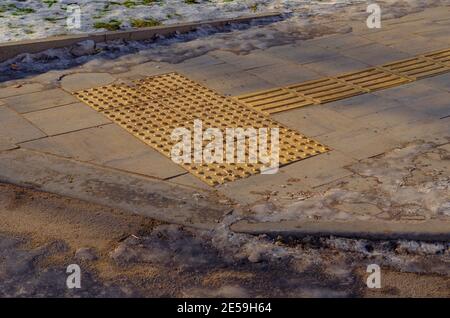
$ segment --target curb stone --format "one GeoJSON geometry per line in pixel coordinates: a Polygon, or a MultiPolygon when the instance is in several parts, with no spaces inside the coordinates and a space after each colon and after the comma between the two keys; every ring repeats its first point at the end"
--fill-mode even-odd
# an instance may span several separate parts
{"type": "Polygon", "coordinates": [[[0,43],[0,62],[3,62],[16,56],[23,53],[38,53],[50,49],[54,49],[67,47],[89,40],[99,43],[115,40],[126,40],[135,41],[152,39],[158,36],[169,36],[175,34],[187,33],[195,30],[200,27],[208,26],[215,27],[222,27],[232,23],[246,23],[254,20],[261,19],[281,17],[282,14],[277,12],[269,12],[269,13],[250,15],[242,17],[227,19],[220,19],[200,22],[180,23],[164,26],[160,26],[120,31],[114,31],[72,35],[56,36],[40,39],[17,41],[0,43]]]}
{"type": "Polygon", "coordinates": [[[157,220],[202,229],[210,229],[215,228],[224,215],[231,211],[231,207],[220,203],[215,193],[211,191],[190,188],[154,178],[140,176],[129,173],[69,159],[25,149],[17,149],[8,151],[0,151],[0,182],[12,184],[37,190],[74,198],[101,205],[115,208],[150,217],[157,220]]]}
{"type": "Polygon", "coordinates": [[[231,225],[231,230],[238,233],[257,235],[265,234],[273,237],[280,236],[302,237],[307,236],[332,236],[362,239],[389,240],[401,239],[427,241],[450,241],[450,221],[434,220],[429,220],[419,223],[408,223],[376,221],[362,221],[358,220],[352,221],[289,221],[252,223],[246,220],[242,220],[231,225]]]}

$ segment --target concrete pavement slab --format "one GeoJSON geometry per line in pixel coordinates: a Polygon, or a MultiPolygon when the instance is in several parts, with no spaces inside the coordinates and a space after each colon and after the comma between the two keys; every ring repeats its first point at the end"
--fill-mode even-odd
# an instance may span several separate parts
{"type": "Polygon", "coordinates": [[[47,90],[28,94],[10,97],[4,99],[4,102],[11,108],[20,113],[25,113],[33,111],[45,109],[69,104],[78,102],[78,100],[74,97],[68,93],[60,89],[56,88],[56,89],[47,90]]]}
{"type": "Polygon", "coordinates": [[[304,64],[338,57],[339,53],[331,50],[327,50],[322,47],[308,44],[302,42],[300,43],[273,47],[264,51],[268,54],[274,56],[278,58],[283,59],[300,64],[304,64]]]}
{"type": "Polygon", "coordinates": [[[359,47],[347,49],[340,52],[341,54],[370,65],[378,65],[398,60],[404,59],[410,57],[410,55],[406,53],[394,49],[382,44],[375,43],[359,47]]]}
{"type": "Polygon", "coordinates": [[[297,162],[282,168],[284,172],[292,178],[303,179],[306,184],[313,188],[323,185],[352,174],[352,172],[344,168],[345,167],[355,162],[351,157],[344,153],[336,150],[333,150],[328,153],[311,158],[312,160],[303,163],[297,162]]]}
{"type": "Polygon", "coordinates": [[[230,184],[221,185],[218,190],[222,193],[238,203],[243,204],[248,204],[263,200],[267,200],[269,197],[275,200],[290,196],[294,193],[304,191],[309,191],[315,187],[323,185],[352,174],[353,173],[343,167],[354,163],[353,159],[338,151],[332,151],[321,155],[313,157],[281,167],[277,173],[272,175],[255,175],[245,179],[238,180],[230,184]]]}
{"type": "Polygon", "coordinates": [[[362,94],[349,98],[340,100],[322,105],[322,107],[335,111],[347,117],[352,118],[356,118],[364,116],[387,109],[395,107],[401,106],[402,104],[396,100],[372,94],[362,94]]]}
{"type": "Polygon", "coordinates": [[[30,83],[32,84],[14,85],[0,88],[0,99],[9,97],[14,96],[32,93],[37,92],[44,90],[44,86],[42,84],[36,83],[30,83]]]}
{"type": "Polygon", "coordinates": [[[241,70],[236,66],[225,62],[211,55],[206,54],[198,57],[193,58],[185,60],[179,63],[173,64],[167,64],[171,66],[162,66],[162,69],[170,68],[172,71],[187,74],[193,74],[198,76],[202,76],[205,80],[209,75],[209,74],[213,75],[222,74],[228,72],[237,72],[241,70]]]}
{"type": "Polygon", "coordinates": [[[41,84],[47,87],[48,86],[52,87],[59,82],[59,80],[65,76],[66,75],[70,74],[72,72],[69,70],[66,69],[62,70],[51,70],[42,73],[33,77],[33,82],[41,84]]]}
{"type": "Polygon", "coordinates": [[[195,188],[207,190],[211,190],[211,187],[209,186],[204,182],[203,182],[198,178],[187,172],[186,173],[169,179],[166,181],[169,181],[173,183],[195,188]]]}
{"type": "Polygon", "coordinates": [[[278,121],[311,137],[318,136],[336,131],[362,128],[355,121],[333,110],[327,108],[322,105],[315,105],[313,106],[300,108],[272,115],[273,118],[278,121]]]}
{"type": "Polygon", "coordinates": [[[444,144],[449,142],[450,138],[450,116],[439,120],[434,119],[426,122],[416,122],[413,127],[409,124],[398,125],[394,127],[389,128],[387,132],[391,138],[399,141],[404,143],[409,142],[420,140],[428,142],[433,142],[437,144],[444,144]]]}
{"type": "Polygon", "coordinates": [[[250,69],[279,64],[285,61],[282,59],[266,53],[265,51],[260,50],[254,51],[248,54],[243,55],[239,55],[232,52],[216,50],[207,54],[210,55],[217,59],[232,65],[236,66],[245,71],[250,69]]]}
{"type": "MultiPolygon", "coordinates": [[[[330,153],[310,158],[281,168],[277,175],[257,175],[218,187],[218,191],[243,204],[265,199],[280,200],[285,196],[296,198],[295,193],[320,189],[331,182],[339,183],[351,176],[360,177],[345,167],[358,160],[380,155],[404,142],[420,139],[442,143],[449,141],[450,118],[438,119],[448,116],[449,75],[445,74],[406,85],[325,104],[285,112],[272,116],[279,121],[317,139],[333,149],[330,153]]],[[[13,169],[25,184],[39,187],[44,179],[44,189],[74,189],[78,196],[81,190],[90,192],[85,198],[92,200],[98,191],[102,200],[108,200],[120,206],[137,200],[139,204],[138,212],[173,222],[182,222],[193,219],[201,219],[206,210],[188,208],[187,216],[183,206],[175,205],[163,211],[157,206],[165,199],[157,202],[156,214],[153,205],[145,205],[146,201],[173,189],[163,187],[141,192],[142,188],[133,188],[139,182],[129,176],[117,178],[118,182],[99,180],[97,170],[89,170],[96,165],[121,174],[125,171],[161,179],[168,179],[171,184],[186,185],[197,191],[209,189],[206,185],[113,124],[91,129],[93,118],[88,114],[84,115],[72,104],[51,108],[41,105],[33,105],[34,101],[43,99],[39,95],[23,103],[31,103],[31,109],[17,110],[28,113],[22,115],[46,133],[62,135],[22,143],[23,147],[38,151],[25,151],[23,156],[2,157],[13,169]],[[32,175],[18,169],[19,165],[26,168],[57,164],[58,168],[49,173],[32,175]],[[78,180],[72,185],[80,172],[75,166],[87,164],[78,161],[88,161],[92,163],[86,175],[95,180],[82,183],[78,180]],[[45,152],[78,160],[69,160],[40,153],[45,152]],[[40,157],[31,162],[25,158],[31,153],[40,157]]],[[[71,91],[79,87],[99,86],[121,76],[131,78],[178,71],[224,94],[235,95],[314,79],[321,75],[332,75],[393,61],[419,53],[440,48],[448,37],[441,31],[444,27],[417,17],[413,19],[399,19],[383,22],[382,30],[368,32],[363,36],[352,34],[334,35],[254,52],[247,55],[238,55],[229,52],[217,51],[176,64],[151,62],[136,66],[124,74],[113,75],[94,73],[88,79],[86,74],[61,75],[55,72],[46,76],[57,83],[60,77],[63,90],[71,91]]],[[[335,231],[321,232],[315,225],[295,223],[294,229],[304,233],[316,232],[325,235],[338,233],[356,235],[365,231],[366,227],[354,223],[336,224],[321,228],[335,231]]],[[[43,89],[41,84],[17,94],[0,90],[0,98],[9,98],[43,89]]],[[[412,233],[399,228],[391,229],[389,225],[370,223],[378,231],[385,226],[394,234],[405,235],[412,233]]],[[[370,209],[368,205],[343,204],[344,210],[370,209]]],[[[189,202],[195,202],[200,195],[190,192],[190,196],[181,196],[189,202]]],[[[15,149],[9,142],[2,142],[0,137],[0,150],[15,149]]],[[[271,228],[290,228],[288,224],[270,224],[271,228]]],[[[368,215],[378,210],[362,211],[368,215]]],[[[364,234],[372,235],[371,229],[364,234]]],[[[53,169],[51,165],[42,169],[53,169]]],[[[128,205],[132,211],[136,206],[128,205]]],[[[424,228],[416,227],[416,232],[424,228]]]]}
{"type": "Polygon", "coordinates": [[[388,30],[388,29],[392,29],[394,27],[387,24],[390,21],[382,21],[382,23],[381,28],[368,28],[366,23],[364,22],[366,21],[349,21],[348,25],[352,28],[351,34],[354,35],[363,37],[368,34],[372,34],[377,33],[388,30]]]}
{"type": "Polygon", "coordinates": [[[444,19],[438,17],[437,18],[427,19],[428,18],[417,20],[404,22],[393,25],[394,26],[399,29],[402,29],[411,33],[411,34],[418,35],[423,32],[433,31],[436,30],[441,29],[445,26],[442,25],[437,22],[444,19]]]}
{"type": "Polygon", "coordinates": [[[427,85],[421,81],[416,81],[399,86],[380,91],[373,92],[373,94],[384,97],[395,99],[404,103],[415,101],[417,99],[435,95],[439,95],[442,91],[433,88],[427,85]]]}
{"type": "MultiPolygon", "coordinates": [[[[223,95],[231,96],[235,96],[252,92],[257,91],[273,88],[273,84],[266,81],[252,74],[241,72],[240,73],[218,76],[206,79],[203,76],[203,80],[197,79],[200,82],[223,95]]],[[[195,79],[195,74],[194,76],[190,76],[190,78],[195,79]]]]}
{"type": "Polygon", "coordinates": [[[114,124],[111,124],[95,128],[91,128],[69,133],[21,144],[21,147],[87,162],[91,162],[97,164],[163,179],[171,177],[185,173],[186,171],[137,139],[133,136],[114,124]]]}
{"type": "Polygon", "coordinates": [[[345,56],[338,56],[333,58],[323,60],[316,62],[305,64],[305,66],[325,76],[334,76],[340,73],[344,73],[356,71],[369,67],[369,65],[365,63],[359,61],[345,56]]]}
{"type": "Polygon", "coordinates": [[[411,29],[409,32],[402,28],[392,28],[394,29],[382,30],[380,30],[382,31],[371,34],[367,34],[363,36],[370,40],[370,41],[389,46],[393,44],[394,44],[400,40],[411,37],[411,29]]]}
{"type": "Polygon", "coordinates": [[[341,152],[357,160],[369,158],[381,154],[398,146],[399,142],[391,137],[388,133],[379,132],[372,128],[361,128],[363,129],[356,130],[338,131],[322,135],[321,135],[320,140],[332,148],[341,152]]]}
{"type": "Polygon", "coordinates": [[[418,55],[432,51],[448,48],[449,44],[435,39],[431,37],[431,38],[423,36],[416,35],[412,35],[404,38],[399,39],[399,40],[389,46],[395,49],[412,55],[418,55]]]}
{"type": "Polygon", "coordinates": [[[349,33],[350,34],[345,34],[329,35],[305,41],[304,43],[310,44],[321,47],[325,49],[339,51],[367,45],[374,43],[374,42],[364,37],[356,35],[349,33]]]}
{"type": "Polygon", "coordinates": [[[255,68],[245,72],[255,75],[260,78],[270,83],[275,87],[295,84],[300,82],[318,79],[323,76],[322,75],[304,66],[295,63],[289,62],[283,62],[285,63],[255,68]]]}
{"type": "Polygon", "coordinates": [[[108,73],[78,73],[74,74],[68,75],[62,78],[61,83],[61,88],[69,92],[73,92],[93,87],[108,85],[114,82],[117,79],[108,73]]]}
{"type": "Polygon", "coordinates": [[[192,79],[205,82],[209,80],[214,78],[233,74],[239,74],[242,70],[237,66],[229,63],[223,62],[224,63],[214,64],[199,65],[195,66],[187,65],[186,66],[182,63],[177,64],[173,64],[172,66],[176,72],[182,73],[192,79]]]}
{"type": "Polygon", "coordinates": [[[67,159],[23,149],[19,149],[0,153],[0,181],[26,187],[32,187],[38,190],[75,198],[102,205],[122,209],[131,213],[135,213],[159,220],[204,229],[212,229],[223,216],[231,210],[229,206],[218,203],[216,194],[212,192],[198,189],[192,189],[160,180],[135,175],[86,163],[77,162],[67,159]]]}
{"type": "MultiPolygon", "coordinates": [[[[135,75],[138,74],[145,76],[149,76],[158,75],[175,71],[175,68],[173,64],[171,64],[163,62],[155,62],[151,61],[153,62],[148,62],[144,63],[131,67],[130,72],[133,72],[135,75]]],[[[118,76],[122,76],[119,72],[118,76]]]]}
{"type": "Polygon", "coordinates": [[[374,113],[359,117],[358,120],[376,128],[385,129],[400,125],[413,125],[417,122],[425,122],[434,118],[430,115],[425,113],[402,105],[403,106],[393,107],[378,111],[374,113]]]}
{"type": "Polygon", "coordinates": [[[444,73],[446,74],[439,75],[432,77],[426,78],[421,80],[421,83],[435,89],[439,89],[445,91],[450,92],[450,73],[444,73]]]}
{"type": "Polygon", "coordinates": [[[41,138],[46,136],[45,133],[40,130],[25,119],[16,112],[5,106],[0,107],[0,135],[4,136],[9,138],[16,143],[18,143],[30,140],[41,138]]]}
{"type": "Polygon", "coordinates": [[[301,126],[301,131],[305,134],[309,136],[314,137],[318,136],[334,131],[334,128],[328,127],[325,123],[312,120],[310,118],[314,116],[300,108],[288,112],[284,112],[272,115],[273,118],[283,124],[289,127],[298,130],[301,126]]]}
{"type": "Polygon", "coordinates": [[[177,64],[177,68],[181,66],[186,69],[198,67],[203,67],[213,65],[221,64],[225,62],[227,62],[218,58],[213,54],[210,53],[202,55],[182,61],[182,62],[177,64]]]}
{"type": "Polygon", "coordinates": [[[168,63],[164,62],[157,62],[151,61],[153,62],[148,62],[136,65],[137,66],[131,66],[128,71],[117,73],[111,74],[119,80],[129,81],[142,79],[146,77],[159,75],[177,71],[173,64],[168,63]]]}
{"type": "Polygon", "coordinates": [[[14,141],[11,137],[7,137],[0,135],[0,151],[3,151],[10,150],[18,148],[14,141]]]}
{"type": "Polygon", "coordinates": [[[100,114],[83,103],[76,103],[58,107],[24,114],[23,116],[37,127],[43,131],[49,136],[74,131],[106,124],[111,122],[108,118],[100,114]]]}
{"type": "Polygon", "coordinates": [[[415,101],[408,101],[406,106],[415,110],[432,116],[438,119],[445,117],[450,116],[450,93],[444,92],[443,93],[416,99],[415,101]]]}

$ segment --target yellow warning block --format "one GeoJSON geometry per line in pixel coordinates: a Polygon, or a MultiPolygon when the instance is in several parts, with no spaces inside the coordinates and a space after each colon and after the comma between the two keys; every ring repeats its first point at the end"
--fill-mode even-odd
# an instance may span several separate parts
{"type": "Polygon", "coordinates": [[[269,114],[275,113],[305,106],[313,105],[315,102],[313,99],[301,96],[287,89],[281,88],[278,88],[270,90],[264,91],[243,95],[237,97],[238,100],[253,108],[263,112],[269,114]]]}
{"type": "Polygon", "coordinates": [[[450,49],[443,50],[432,52],[419,56],[386,64],[352,72],[291,85],[286,87],[280,87],[269,90],[260,91],[244,95],[236,96],[235,99],[245,103],[247,106],[266,113],[271,114],[301,107],[326,103],[374,91],[393,87],[404,84],[424,78],[441,74],[450,71],[450,49]]]}
{"type": "Polygon", "coordinates": [[[411,81],[410,79],[376,67],[372,67],[374,68],[370,68],[337,76],[337,79],[358,87],[362,90],[368,92],[384,89],[407,83],[411,81]]]}
{"type": "Polygon", "coordinates": [[[425,54],[424,57],[427,58],[431,59],[434,61],[441,63],[445,65],[450,66],[450,49],[444,49],[446,50],[442,50],[429,53],[425,54]]]}
{"type": "Polygon", "coordinates": [[[365,93],[361,89],[350,84],[343,82],[331,77],[329,77],[318,80],[309,81],[298,84],[292,85],[287,87],[288,89],[293,91],[300,95],[313,100],[317,103],[325,103],[365,93]]]}
{"type": "Polygon", "coordinates": [[[416,80],[427,77],[433,76],[447,72],[450,70],[450,67],[436,61],[430,59],[419,57],[415,57],[413,58],[407,59],[400,61],[395,62],[382,65],[381,68],[400,75],[410,79],[416,80]]]}
{"type": "Polygon", "coordinates": [[[131,85],[110,85],[81,91],[74,93],[79,99],[106,116],[139,139],[169,158],[173,158],[173,149],[182,141],[172,136],[176,129],[184,129],[193,133],[188,137],[188,160],[179,163],[182,167],[208,184],[214,186],[260,173],[270,166],[269,162],[260,159],[276,157],[276,161],[283,165],[329,151],[327,147],[267,117],[263,112],[250,108],[235,100],[221,95],[177,73],[169,73],[136,81],[131,85]],[[216,141],[217,135],[202,138],[196,145],[195,128],[201,122],[200,130],[206,133],[211,128],[218,129],[222,138],[216,141]],[[277,128],[279,138],[273,139],[278,145],[272,144],[272,135],[276,138],[276,133],[270,129],[277,128]],[[242,129],[244,134],[229,135],[230,128],[233,133],[242,129]],[[212,143],[219,148],[208,148],[212,143]]]}

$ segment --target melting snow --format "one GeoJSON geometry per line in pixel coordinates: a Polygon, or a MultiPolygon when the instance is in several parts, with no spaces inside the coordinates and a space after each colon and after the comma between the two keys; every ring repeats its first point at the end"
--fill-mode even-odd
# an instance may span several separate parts
{"type": "Polygon", "coordinates": [[[0,42],[40,38],[55,35],[100,31],[105,30],[100,23],[109,23],[119,29],[129,29],[133,27],[133,20],[138,20],[154,21],[163,24],[170,24],[184,22],[203,21],[212,19],[236,17],[256,13],[272,11],[291,12],[295,10],[301,10],[314,11],[318,9],[326,13],[327,7],[362,2],[351,0],[334,0],[325,2],[319,1],[275,0],[196,0],[194,4],[184,0],[161,1],[157,0],[117,0],[113,1],[103,0],[92,1],[88,0],[75,1],[71,0],[4,0],[0,6],[0,42]],[[69,30],[67,26],[67,18],[72,14],[67,11],[69,5],[78,5],[81,10],[81,28],[69,30]]]}

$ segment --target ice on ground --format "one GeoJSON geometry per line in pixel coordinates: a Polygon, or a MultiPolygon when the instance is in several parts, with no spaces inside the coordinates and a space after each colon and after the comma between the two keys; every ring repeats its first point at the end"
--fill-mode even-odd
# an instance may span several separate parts
{"type": "MultiPolygon", "coordinates": [[[[53,49],[35,54],[23,54],[0,64],[0,82],[26,77],[31,74],[63,69],[61,76],[72,72],[66,69],[82,65],[77,71],[118,73],[125,72],[134,66],[152,61],[174,63],[178,63],[184,60],[200,56],[214,50],[224,50],[231,51],[237,54],[244,54],[257,49],[262,49],[277,46],[332,33],[345,33],[352,30],[347,23],[343,23],[344,18],[364,22],[367,16],[366,8],[368,1],[333,1],[329,2],[307,1],[286,1],[277,1],[277,6],[281,6],[286,14],[281,21],[277,19],[262,19],[246,24],[235,24],[219,29],[208,27],[201,28],[194,32],[182,35],[145,41],[115,41],[97,44],[94,51],[90,49],[84,51],[87,55],[79,56],[78,48],[53,49]]],[[[406,3],[388,0],[383,3],[384,11],[397,16],[401,16],[424,9],[424,8],[449,2],[449,0],[437,0],[431,1],[416,0],[406,3]]],[[[275,5],[275,1],[266,0],[265,3],[275,5]]],[[[198,5],[208,5],[202,2],[198,5]]]]}
{"type": "Polygon", "coordinates": [[[25,53],[0,64],[0,81],[6,81],[27,76],[34,73],[43,73],[52,70],[66,70],[65,75],[74,71],[67,69],[82,65],[82,70],[99,72],[103,70],[110,73],[119,73],[124,72],[137,65],[152,61],[175,63],[202,55],[212,50],[221,49],[241,53],[249,52],[254,49],[284,44],[297,39],[300,32],[315,34],[322,34],[330,31],[324,26],[312,26],[300,29],[298,34],[281,33],[276,29],[277,23],[267,25],[271,20],[254,22],[249,25],[233,25],[220,29],[204,27],[194,32],[182,35],[178,35],[168,38],[161,38],[154,41],[114,41],[96,44],[95,54],[79,56],[72,54],[72,48],[52,49],[40,53],[32,54],[25,53]]]}
{"type": "MultiPolygon", "coordinates": [[[[135,27],[150,26],[162,24],[166,25],[176,23],[185,22],[202,21],[221,18],[232,18],[250,14],[277,11],[285,13],[302,12],[305,16],[318,14],[323,15],[331,14],[337,8],[360,3],[368,4],[373,1],[355,0],[334,0],[324,1],[306,0],[302,1],[296,0],[197,0],[193,1],[179,0],[162,1],[158,0],[118,0],[114,1],[104,0],[3,0],[0,6],[0,42],[14,41],[41,38],[56,35],[91,32],[108,30],[125,30],[135,27]],[[67,21],[73,21],[74,12],[72,8],[75,4],[80,10],[80,26],[76,28],[71,28],[67,21]]],[[[438,3],[445,3],[447,0],[418,0],[404,1],[388,0],[379,3],[383,9],[395,3],[395,9],[386,10],[384,18],[398,17],[415,10],[438,3]]]]}
{"type": "Polygon", "coordinates": [[[446,150],[438,148],[434,144],[417,142],[391,151],[380,157],[365,160],[346,168],[356,173],[337,184],[330,185],[327,189],[310,194],[307,198],[302,197],[297,202],[295,197],[284,203],[270,201],[265,203],[260,203],[250,208],[251,215],[247,217],[253,221],[272,222],[287,220],[377,220],[420,221],[431,219],[448,219],[450,212],[450,171],[448,161],[448,154],[446,150]]]}
{"type": "Polygon", "coordinates": [[[182,267],[199,267],[213,263],[217,260],[218,256],[214,251],[206,246],[204,242],[179,226],[175,225],[161,225],[154,229],[150,236],[141,237],[131,236],[111,252],[110,256],[119,264],[125,265],[131,263],[152,263],[166,266],[175,264],[182,267]]]}
{"type": "MultiPolygon", "coordinates": [[[[236,213],[228,216],[213,230],[205,231],[183,228],[179,226],[163,225],[154,229],[150,235],[139,237],[131,237],[125,240],[111,253],[111,257],[121,266],[132,266],[139,264],[169,266],[189,271],[195,270],[201,272],[220,264],[224,266],[259,266],[263,271],[267,264],[284,264],[286,280],[291,279],[295,273],[308,273],[315,268],[326,271],[328,276],[338,278],[342,285],[346,283],[353,284],[352,275],[355,264],[361,264],[361,262],[374,263],[407,272],[450,275],[450,242],[390,241],[374,241],[359,239],[328,237],[306,237],[299,239],[284,237],[273,238],[266,235],[256,236],[232,232],[228,226],[241,218],[236,213]],[[121,250],[120,262],[117,255],[117,250],[121,250]]],[[[226,294],[245,295],[245,291],[235,287],[226,287],[227,290],[210,290],[211,294],[218,295],[226,294]]],[[[197,290],[188,289],[186,295],[204,295],[197,290]]],[[[307,292],[303,289],[297,292],[307,292]]]]}
{"type": "MultiPolygon", "coordinates": [[[[66,281],[67,277],[65,264],[61,264],[44,267],[40,262],[56,255],[60,255],[69,249],[68,245],[63,241],[56,241],[30,249],[31,244],[26,240],[7,236],[0,232],[0,297],[44,297],[74,297],[74,290],[68,289],[66,285],[66,281]]],[[[90,269],[83,267],[82,284],[83,288],[76,291],[76,297],[135,297],[140,296],[136,293],[130,292],[127,286],[113,283],[112,285],[108,283],[104,284],[97,278],[94,272],[90,269]]],[[[78,263],[79,260],[73,259],[71,263],[78,263]]]]}
{"type": "Polygon", "coordinates": [[[320,9],[323,13],[327,13],[328,8],[362,2],[357,0],[331,0],[326,2],[318,1],[276,0],[198,0],[194,1],[178,0],[165,1],[153,0],[118,0],[114,1],[104,0],[76,0],[4,0],[0,6],[0,42],[14,41],[26,39],[32,39],[65,34],[112,30],[118,29],[123,30],[135,27],[209,20],[223,18],[231,18],[251,14],[271,11],[290,12],[297,10],[313,11],[320,9]],[[68,28],[67,19],[73,17],[74,13],[71,8],[75,5],[79,6],[81,15],[79,28],[72,29],[68,28]]]}
{"type": "MultiPolygon", "coordinates": [[[[0,82],[24,77],[30,74],[45,72],[51,70],[72,68],[83,64],[82,71],[100,72],[105,71],[115,73],[125,72],[133,66],[152,61],[176,63],[205,54],[210,51],[217,50],[224,50],[231,51],[237,54],[244,54],[256,49],[263,49],[312,38],[326,34],[351,32],[351,27],[345,21],[356,20],[364,23],[367,16],[366,8],[369,1],[331,1],[327,2],[287,0],[280,1],[270,0],[255,1],[251,3],[265,3],[264,8],[276,8],[285,13],[282,19],[262,19],[246,24],[236,24],[219,29],[208,27],[201,28],[194,32],[182,35],[145,41],[116,41],[97,44],[94,51],[90,49],[80,51],[88,55],[79,56],[80,50],[64,49],[50,50],[36,54],[22,54],[8,61],[0,63],[0,82]]],[[[389,0],[382,3],[383,10],[391,17],[396,17],[422,10],[428,7],[449,3],[449,0],[435,0],[431,1],[417,0],[402,2],[389,0]]],[[[195,14],[204,14],[203,18],[209,17],[207,10],[203,11],[203,7],[222,12],[215,4],[221,1],[199,1],[198,8],[195,14]]],[[[223,5],[240,8],[245,1],[236,0],[223,5]]],[[[161,6],[176,6],[175,2],[162,2],[161,6]]],[[[245,14],[245,11],[235,9],[237,14],[245,14]]],[[[12,34],[7,30],[2,30],[0,34],[12,34]]],[[[117,6],[123,10],[132,9],[122,6],[117,6]]],[[[154,3],[151,8],[160,4],[154,3]]],[[[65,70],[64,75],[71,72],[65,70]]],[[[259,9],[264,11],[260,4],[259,9]]],[[[28,15],[23,18],[28,20],[28,15]]],[[[189,9],[194,5],[188,5],[189,9]]]]}

